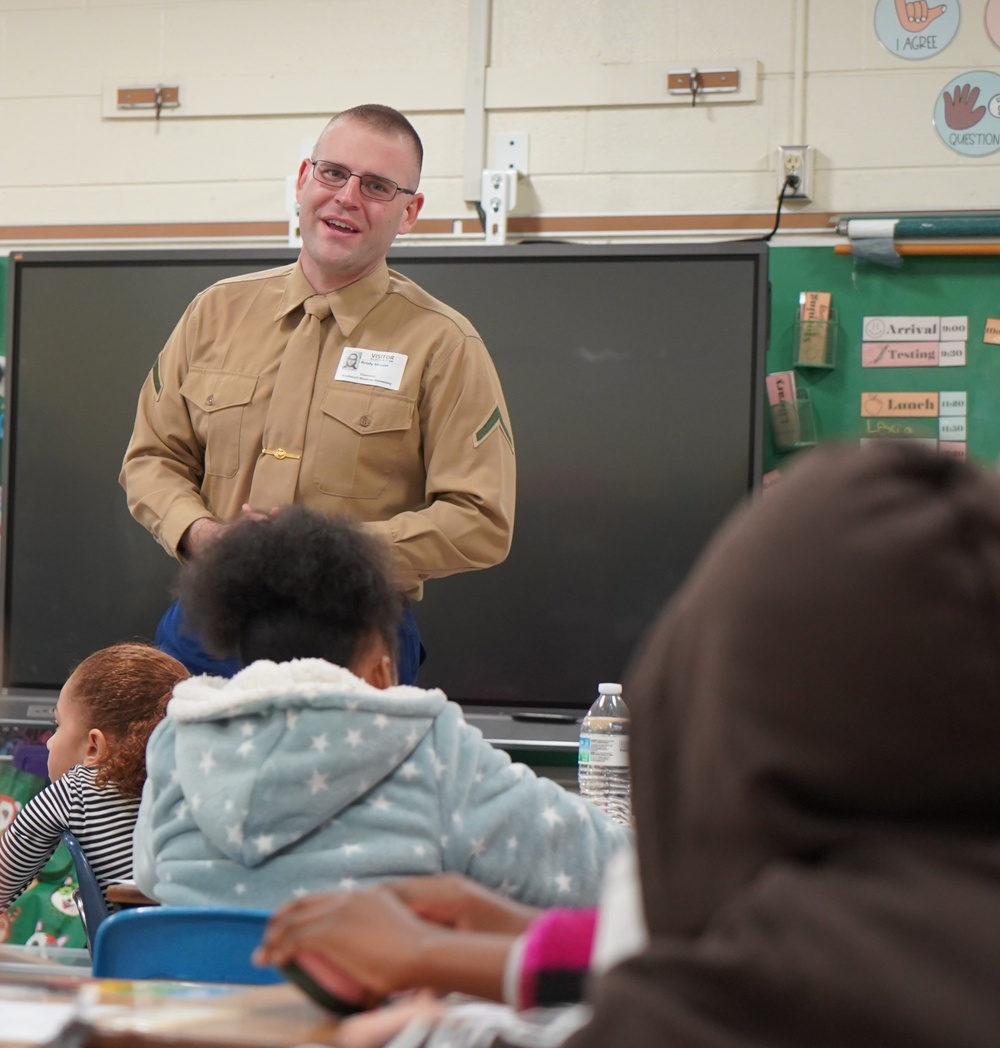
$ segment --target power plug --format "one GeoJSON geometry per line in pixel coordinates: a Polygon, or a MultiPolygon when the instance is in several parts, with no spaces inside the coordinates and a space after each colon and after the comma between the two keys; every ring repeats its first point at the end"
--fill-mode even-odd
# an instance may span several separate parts
{"type": "Polygon", "coordinates": [[[778,193],[786,186],[784,200],[796,200],[807,202],[812,199],[813,168],[814,149],[810,146],[799,145],[795,146],[778,146],[778,193]]]}

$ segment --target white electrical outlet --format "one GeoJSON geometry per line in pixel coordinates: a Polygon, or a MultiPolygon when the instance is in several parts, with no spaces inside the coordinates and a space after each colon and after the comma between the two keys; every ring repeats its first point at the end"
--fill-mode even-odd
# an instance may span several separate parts
{"type": "Polygon", "coordinates": [[[778,182],[779,194],[789,177],[797,180],[794,185],[788,185],[784,195],[785,200],[811,201],[812,197],[813,183],[813,147],[804,145],[795,145],[791,146],[779,146],[778,169],[778,182]]]}

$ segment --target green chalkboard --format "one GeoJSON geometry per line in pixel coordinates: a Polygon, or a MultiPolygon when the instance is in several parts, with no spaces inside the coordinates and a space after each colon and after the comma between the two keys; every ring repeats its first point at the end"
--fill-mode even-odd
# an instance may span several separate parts
{"type": "MultiPolygon", "coordinates": [[[[967,457],[992,466],[1000,456],[1000,347],[984,343],[986,319],[1000,317],[1000,258],[993,256],[905,256],[897,269],[836,254],[830,246],[777,248],[770,252],[769,271],[772,288],[771,342],[767,363],[767,373],[792,369],[799,294],[803,291],[829,291],[837,314],[838,341],[835,367],[830,370],[796,368],[797,387],[807,389],[815,414],[819,440],[843,439],[854,440],[875,435],[876,420],[861,418],[862,393],[967,391],[967,457]],[[969,317],[966,362],[962,367],[862,367],[863,318],[867,316],[969,317]]],[[[776,451],[770,425],[765,440],[765,471],[782,465],[792,453],[776,451]]],[[[885,419],[910,430],[912,435],[925,436],[934,430],[935,419],[885,419]]]]}

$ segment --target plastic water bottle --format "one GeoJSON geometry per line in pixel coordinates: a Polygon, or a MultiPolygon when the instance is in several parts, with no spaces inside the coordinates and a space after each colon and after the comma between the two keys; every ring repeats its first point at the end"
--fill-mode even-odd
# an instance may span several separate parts
{"type": "Polygon", "coordinates": [[[631,789],[629,759],[629,713],[622,696],[622,686],[616,683],[601,683],[598,687],[598,697],[583,720],[580,736],[578,770],[579,793],[602,809],[617,822],[631,826],[631,789]]]}

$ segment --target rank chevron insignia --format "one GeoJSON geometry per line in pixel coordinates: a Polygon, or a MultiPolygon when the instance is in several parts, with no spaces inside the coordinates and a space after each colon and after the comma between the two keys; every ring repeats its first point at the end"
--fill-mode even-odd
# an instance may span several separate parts
{"type": "Polygon", "coordinates": [[[503,436],[513,452],[513,443],[510,431],[502,415],[498,404],[487,419],[475,434],[474,446],[477,447],[486,440],[495,429],[499,429],[503,436]]]}

